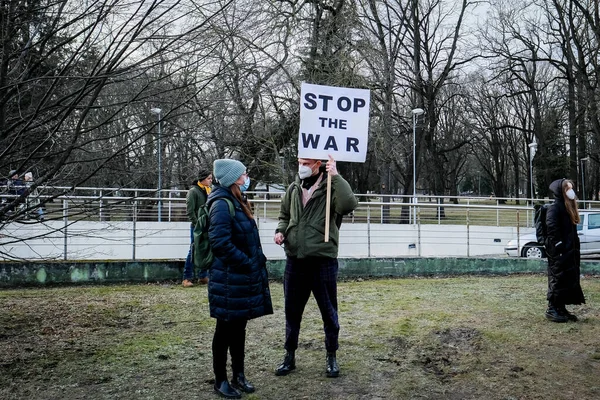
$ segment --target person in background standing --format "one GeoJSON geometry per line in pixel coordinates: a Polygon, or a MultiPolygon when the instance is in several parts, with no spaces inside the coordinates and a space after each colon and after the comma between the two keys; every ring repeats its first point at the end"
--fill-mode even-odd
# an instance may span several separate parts
{"type": "Polygon", "coordinates": [[[219,159],[214,162],[214,175],[217,181],[208,199],[209,219],[208,237],[214,258],[209,271],[208,295],[211,317],[216,318],[216,326],[212,344],[213,366],[215,377],[214,390],[224,398],[241,398],[241,392],[251,393],[255,391],[255,387],[246,379],[244,369],[246,326],[248,320],[273,313],[266,264],[266,258],[262,250],[258,228],[250,207],[243,194],[248,189],[250,182],[245,166],[239,161],[227,159],[219,159]],[[227,379],[227,356],[228,350],[230,354],[233,377],[231,385],[227,379]],[[230,203],[234,208],[234,216],[230,210],[230,203]]]}
{"type": "Polygon", "coordinates": [[[566,305],[585,304],[585,299],[580,284],[580,242],[577,230],[577,225],[581,221],[578,211],[576,195],[573,189],[573,181],[565,179],[558,179],[551,183],[549,188],[554,195],[555,201],[548,210],[546,216],[546,227],[547,232],[546,247],[548,259],[548,289],[547,293],[548,307],[545,313],[545,317],[552,322],[558,322],[577,321],[577,317],[566,309],[566,305]]]}
{"type": "MultiPolygon", "coordinates": [[[[205,204],[211,191],[212,181],[212,171],[204,169],[199,172],[198,177],[193,183],[186,197],[186,202],[187,216],[190,223],[190,227],[191,245],[194,241],[194,229],[198,220],[198,209],[205,204]]],[[[192,245],[185,260],[182,287],[194,287],[193,281],[195,277],[193,258],[192,245]]],[[[204,284],[208,283],[208,274],[207,270],[202,270],[198,272],[199,283],[204,284]]]]}
{"type": "Polygon", "coordinates": [[[14,196],[19,196],[24,193],[26,188],[25,184],[18,174],[16,170],[11,170],[9,173],[9,179],[7,182],[8,189],[8,193],[14,196]]]}
{"type": "Polygon", "coordinates": [[[31,171],[24,174],[24,182],[28,195],[26,202],[26,206],[28,209],[33,208],[37,206],[37,208],[30,210],[28,214],[35,215],[39,221],[44,220],[44,209],[41,204],[37,188],[31,189],[34,183],[33,175],[31,171]]]}
{"type": "MultiPolygon", "coordinates": [[[[20,178],[17,170],[11,170],[6,181],[6,194],[10,196],[1,200],[5,203],[10,203],[14,202],[16,198],[25,192],[26,188],[25,184],[20,178]]],[[[15,210],[15,205],[9,204],[6,210],[7,214],[14,214],[15,210]]]]}

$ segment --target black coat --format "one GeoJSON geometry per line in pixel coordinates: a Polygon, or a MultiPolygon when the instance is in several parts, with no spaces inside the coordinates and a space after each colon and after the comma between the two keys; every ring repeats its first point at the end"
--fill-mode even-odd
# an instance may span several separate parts
{"type": "Polygon", "coordinates": [[[208,296],[209,300],[211,317],[227,321],[238,320],[247,320],[273,313],[265,257],[262,250],[259,234],[255,220],[248,217],[243,211],[240,204],[229,189],[214,184],[214,188],[208,198],[210,221],[208,235],[214,259],[209,271],[208,296]],[[217,200],[225,197],[229,198],[235,206],[235,218],[231,217],[227,202],[217,200]]]}
{"type": "Polygon", "coordinates": [[[547,235],[546,247],[548,258],[548,290],[547,297],[548,301],[555,305],[574,304],[581,304],[586,302],[580,284],[580,242],[577,231],[577,225],[573,224],[566,209],[565,202],[562,191],[562,179],[553,182],[550,186],[550,190],[554,193],[555,201],[548,210],[546,215],[547,235]]]}

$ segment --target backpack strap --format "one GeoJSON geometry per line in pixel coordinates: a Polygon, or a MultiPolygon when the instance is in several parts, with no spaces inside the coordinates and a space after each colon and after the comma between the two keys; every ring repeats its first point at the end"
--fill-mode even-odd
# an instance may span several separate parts
{"type": "Polygon", "coordinates": [[[228,205],[230,217],[233,219],[235,216],[235,208],[232,201],[230,199],[223,197],[224,198],[219,198],[214,201],[215,202],[219,201],[220,200],[224,200],[228,205]]]}
{"type": "Polygon", "coordinates": [[[230,217],[233,218],[235,217],[235,209],[233,203],[230,199],[226,198],[223,199],[227,202],[229,209],[230,217]]]}

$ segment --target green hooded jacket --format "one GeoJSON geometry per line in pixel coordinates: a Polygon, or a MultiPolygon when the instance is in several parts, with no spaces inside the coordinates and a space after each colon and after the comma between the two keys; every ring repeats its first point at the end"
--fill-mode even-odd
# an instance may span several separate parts
{"type": "Polygon", "coordinates": [[[196,184],[190,188],[186,197],[186,212],[188,219],[193,227],[197,224],[198,216],[198,212],[199,208],[205,204],[208,196],[207,193],[196,184]]]}
{"type": "Polygon", "coordinates": [[[329,242],[324,242],[325,230],[325,218],[327,183],[327,179],[323,179],[319,186],[314,192],[304,208],[302,204],[302,196],[301,181],[299,177],[288,188],[282,200],[279,216],[279,223],[275,232],[282,232],[285,238],[284,244],[286,255],[290,257],[304,258],[309,257],[321,257],[338,258],[339,227],[336,223],[342,216],[351,212],[357,207],[358,202],[348,182],[339,175],[332,176],[331,193],[331,206],[329,230],[329,242]]]}

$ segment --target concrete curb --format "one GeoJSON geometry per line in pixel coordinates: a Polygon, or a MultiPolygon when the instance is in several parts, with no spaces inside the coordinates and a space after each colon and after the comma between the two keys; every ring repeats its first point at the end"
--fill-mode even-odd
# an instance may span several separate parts
{"type": "MultiPolygon", "coordinates": [[[[184,260],[154,260],[150,261],[65,262],[52,261],[40,262],[0,262],[0,287],[42,286],[56,284],[82,284],[133,283],[156,282],[181,279],[184,260]]],[[[520,259],[503,257],[495,258],[418,258],[343,258],[339,259],[340,267],[339,278],[380,277],[440,276],[465,275],[503,275],[523,273],[545,273],[547,264],[545,260],[520,259]]],[[[282,279],[285,268],[285,260],[272,260],[267,263],[271,279],[282,279]]],[[[581,274],[600,274],[600,260],[582,261],[581,274]]]]}

